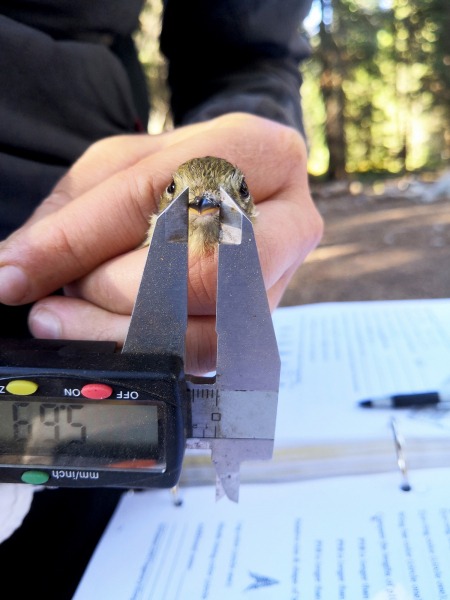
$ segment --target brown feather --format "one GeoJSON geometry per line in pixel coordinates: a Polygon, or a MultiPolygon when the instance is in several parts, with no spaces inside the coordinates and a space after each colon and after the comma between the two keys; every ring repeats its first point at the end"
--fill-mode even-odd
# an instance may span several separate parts
{"type": "Polygon", "coordinates": [[[158,213],[151,218],[149,231],[144,245],[149,245],[156,216],[168,206],[173,199],[187,187],[189,188],[189,243],[190,251],[196,254],[208,254],[213,251],[219,241],[220,229],[220,188],[224,189],[237,203],[252,221],[256,216],[254,201],[246,185],[244,175],[241,170],[224,159],[216,157],[208,156],[189,160],[178,167],[171,182],[161,196],[158,207],[158,213]],[[207,198],[207,208],[202,212],[196,208],[202,205],[202,198],[207,198]]]}

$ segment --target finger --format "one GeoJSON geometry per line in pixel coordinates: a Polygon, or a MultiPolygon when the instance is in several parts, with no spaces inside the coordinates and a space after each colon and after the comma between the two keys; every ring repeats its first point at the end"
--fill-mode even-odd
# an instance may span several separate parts
{"type": "Polygon", "coordinates": [[[0,276],[0,301],[10,305],[31,302],[86,274],[105,261],[137,246],[144,237],[148,224],[148,216],[155,210],[159,196],[167,180],[168,174],[174,171],[181,162],[193,156],[215,153],[231,160],[233,154],[251,174],[256,191],[256,201],[264,188],[269,196],[280,187],[293,170],[298,169],[297,158],[303,156],[298,134],[288,128],[253,117],[239,115],[232,119],[223,117],[202,126],[201,131],[214,128],[215,135],[195,135],[186,142],[186,130],[165,140],[166,148],[113,175],[108,179],[65,205],[56,212],[49,214],[13,235],[0,246],[0,265],[9,267],[0,276]],[[276,143],[285,141],[293,151],[293,166],[284,164],[280,176],[271,178],[264,170],[266,161],[259,160],[267,149],[262,142],[267,134],[266,128],[275,128],[276,143]],[[246,138],[237,134],[244,118],[246,126],[250,122],[246,138]]]}
{"type": "Polygon", "coordinates": [[[30,312],[28,321],[31,333],[36,337],[47,339],[60,339],[116,341],[121,345],[124,341],[130,320],[130,316],[114,314],[94,306],[81,299],[66,298],[61,296],[50,296],[44,300],[37,302],[30,312]]]}
{"type": "MultiPolygon", "coordinates": [[[[297,199],[298,190],[292,191],[283,192],[288,198],[279,198],[262,203],[255,227],[261,266],[266,289],[272,289],[271,302],[281,294],[289,279],[306,256],[319,241],[321,233],[321,219],[313,206],[307,191],[305,198],[297,199]],[[305,203],[311,203],[307,210],[303,210],[305,203]],[[275,295],[275,285],[278,291],[275,295]]],[[[116,313],[125,314],[131,313],[142,276],[148,249],[141,249],[112,259],[81,280],[65,288],[69,295],[84,298],[94,304],[116,313]]],[[[188,294],[188,310],[190,315],[214,315],[216,308],[217,262],[215,255],[194,258],[189,261],[188,294]]]]}
{"type": "Polygon", "coordinates": [[[45,216],[57,211],[70,202],[88,191],[115,174],[128,168],[150,154],[159,150],[163,144],[162,136],[152,136],[141,134],[123,135],[110,137],[99,141],[90,146],[87,150],[58,182],[50,193],[35,210],[23,227],[27,227],[45,216]]]}
{"type": "Polygon", "coordinates": [[[296,270],[296,268],[292,268],[292,269],[286,272],[271,288],[267,290],[268,302],[270,311],[273,312],[277,308],[292,277],[296,270]]]}
{"type": "Polygon", "coordinates": [[[168,177],[179,163],[179,152],[156,154],[114,175],[91,190],[65,205],[57,211],[43,217],[25,228],[18,230],[0,245],[0,267],[7,266],[8,272],[0,273],[0,302],[7,304],[20,304],[30,302],[47,295],[66,284],[88,273],[107,260],[138,246],[145,238],[149,215],[155,212],[159,197],[168,177]],[[14,267],[16,273],[11,273],[10,267],[14,267]]]}
{"type": "Polygon", "coordinates": [[[0,267],[9,267],[0,274],[0,302],[7,304],[23,304],[48,295],[60,287],[88,273],[107,260],[138,246],[145,238],[149,217],[156,209],[160,195],[170,176],[182,162],[193,156],[203,153],[209,144],[198,135],[194,144],[175,143],[162,152],[158,152],[114,174],[105,181],[69,202],[62,202],[59,210],[48,213],[13,234],[0,245],[0,267]]]}
{"type": "Polygon", "coordinates": [[[322,237],[323,225],[322,219],[315,206],[307,189],[296,188],[287,190],[278,198],[262,204],[255,225],[255,233],[257,241],[258,253],[266,289],[270,288],[288,273],[293,273],[317,245],[322,237]]]}
{"type": "MultiPolygon", "coordinates": [[[[123,345],[128,331],[130,320],[129,316],[115,314],[95,306],[84,300],[59,296],[53,296],[40,301],[35,304],[29,315],[29,327],[35,337],[49,339],[100,340],[117,342],[119,346],[123,345]]],[[[189,319],[186,337],[186,361],[185,368],[186,372],[195,375],[200,375],[214,370],[216,358],[216,344],[215,321],[214,317],[194,317],[189,319]]]]}
{"type": "MultiPolygon", "coordinates": [[[[120,314],[131,314],[142,278],[148,253],[148,248],[142,248],[110,260],[85,277],[64,287],[66,295],[78,298],[82,298],[109,311],[120,314]]],[[[189,271],[187,279],[188,305],[188,315],[215,315],[215,307],[217,272],[215,255],[200,258],[196,257],[189,261],[189,271]]],[[[157,299],[164,303],[164,298],[157,299]]]]}
{"type": "Polygon", "coordinates": [[[94,305],[113,313],[124,315],[130,315],[132,311],[142,277],[149,248],[142,248],[107,261],[87,276],[64,287],[65,296],[83,299],[94,305]]]}
{"type": "Polygon", "coordinates": [[[48,197],[43,200],[27,221],[24,227],[28,226],[40,219],[58,210],[79,196],[87,192],[113,175],[126,169],[152,154],[169,147],[182,143],[193,135],[198,136],[205,130],[210,129],[210,124],[201,124],[185,126],[171,132],[158,135],[139,134],[112,136],[101,140],[91,145],[58,182],[53,189],[48,197]]]}

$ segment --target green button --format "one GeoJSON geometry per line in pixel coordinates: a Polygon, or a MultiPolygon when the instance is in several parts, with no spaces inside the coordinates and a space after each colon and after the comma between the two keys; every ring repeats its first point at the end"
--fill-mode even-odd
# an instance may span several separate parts
{"type": "Polygon", "coordinates": [[[38,388],[38,384],[32,381],[26,380],[13,380],[8,383],[6,387],[6,391],[11,394],[16,395],[30,395],[34,393],[38,388]]]}
{"type": "Polygon", "coordinates": [[[46,483],[49,480],[50,476],[45,472],[37,470],[29,470],[31,471],[26,471],[22,474],[21,478],[22,482],[37,485],[46,483]]]}

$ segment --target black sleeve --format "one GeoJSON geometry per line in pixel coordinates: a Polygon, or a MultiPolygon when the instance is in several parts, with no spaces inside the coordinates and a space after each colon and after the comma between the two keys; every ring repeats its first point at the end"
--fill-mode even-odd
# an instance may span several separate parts
{"type": "MultiPolygon", "coordinates": [[[[58,37],[49,23],[49,32],[44,30],[40,20],[30,8],[29,22],[25,23],[0,13],[0,240],[19,227],[79,156],[95,141],[109,136],[139,131],[139,112],[132,86],[136,81],[130,37],[116,35],[114,31],[104,35],[91,31],[62,31],[58,37]],[[42,28],[32,26],[33,15],[42,28]],[[133,82],[129,73],[133,67],[133,82]]],[[[66,1],[59,14],[57,9],[44,15],[60,14],[63,24],[66,1]]],[[[17,10],[26,3],[18,3],[17,10]]],[[[117,19],[123,14],[119,9],[117,19]]]]}
{"type": "Polygon", "coordinates": [[[199,122],[223,114],[235,111],[247,112],[269,118],[303,131],[300,98],[301,79],[299,65],[309,54],[309,46],[301,31],[302,22],[309,11],[312,0],[214,0],[195,0],[188,2],[184,0],[166,0],[161,35],[161,49],[168,61],[168,78],[171,94],[171,104],[175,125],[199,122]]]}

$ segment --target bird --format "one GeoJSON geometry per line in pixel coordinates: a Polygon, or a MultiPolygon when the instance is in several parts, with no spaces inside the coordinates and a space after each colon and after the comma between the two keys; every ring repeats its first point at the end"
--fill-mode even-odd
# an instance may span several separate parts
{"type": "Polygon", "coordinates": [[[250,219],[254,221],[257,215],[253,198],[249,190],[244,174],[240,169],[223,158],[211,156],[193,158],[183,163],[178,167],[171,180],[159,199],[156,213],[151,216],[150,225],[144,245],[150,245],[154,225],[158,216],[185,188],[189,188],[188,213],[188,231],[189,249],[194,255],[203,256],[213,253],[220,240],[220,211],[221,199],[220,188],[224,189],[250,219]]]}

